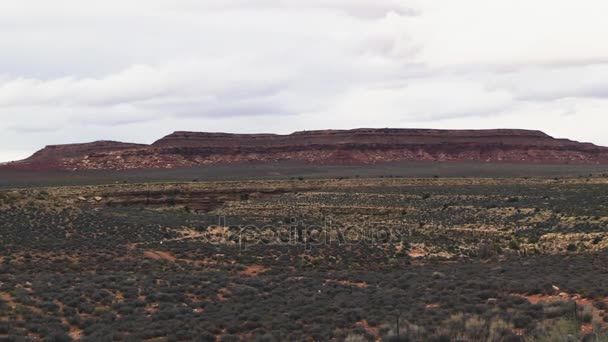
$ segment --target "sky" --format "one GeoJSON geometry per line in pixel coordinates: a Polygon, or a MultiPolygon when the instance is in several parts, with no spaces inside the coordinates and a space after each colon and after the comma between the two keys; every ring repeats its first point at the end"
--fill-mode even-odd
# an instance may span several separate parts
{"type": "Polygon", "coordinates": [[[247,133],[289,133],[300,130],[361,128],[517,128],[542,130],[550,135],[608,146],[608,19],[608,2],[603,0],[410,0],[115,0],[93,1],[71,0],[0,1],[0,162],[25,158],[46,145],[104,140],[150,143],[176,130],[247,133]]]}

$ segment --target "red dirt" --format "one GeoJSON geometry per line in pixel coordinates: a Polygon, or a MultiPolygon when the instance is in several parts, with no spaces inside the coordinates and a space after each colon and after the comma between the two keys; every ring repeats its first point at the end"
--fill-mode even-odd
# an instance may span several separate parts
{"type": "MultiPolygon", "coordinates": [[[[82,329],[81,330],[78,326],[72,325],[71,325],[65,317],[61,317],[62,324],[63,324],[69,327],[69,330],[68,335],[74,340],[80,340],[82,337],[84,333],[82,329]]],[[[63,308],[61,308],[62,314],[63,312],[63,308]]]]}
{"type": "Polygon", "coordinates": [[[247,276],[251,277],[256,276],[268,270],[269,269],[261,265],[249,265],[251,266],[247,266],[245,270],[239,271],[238,274],[243,276],[247,276]]]}
{"type": "Polygon", "coordinates": [[[346,280],[339,280],[327,279],[324,281],[329,282],[334,282],[347,286],[351,286],[361,288],[367,288],[369,285],[367,283],[363,282],[354,282],[346,280]]]}
{"type": "Polygon", "coordinates": [[[229,300],[228,296],[232,294],[232,293],[229,289],[225,288],[222,288],[218,291],[217,296],[218,300],[221,301],[227,301],[229,300]]]}
{"type": "Polygon", "coordinates": [[[374,337],[376,341],[380,341],[380,338],[379,329],[375,327],[371,327],[368,322],[367,320],[362,320],[358,322],[357,321],[356,325],[362,327],[366,332],[374,337]]]}
{"type": "Polygon", "coordinates": [[[4,292],[0,292],[0,300],[1,300],[7,304],[7,305],[13,309],[17,306],[17,304],[11,294],[4,292]]]}
{"type": "Polygon", "coordinates": [[[172,254],[168,252],[158,251],[144,251],[144,256],[157,260],[166,260],[170,262],[174,262],[178,259],[172,255],[172,254]]]}
{"type": "Polygon", "coordinates": [[[588,324],[583,324],[581,327],[581,333],[584,335],[588,334],[593,332],[593,325],[590,323],[586,323],[588,324]]]}
{"type": "Polygon", "coordinates": [[[217,265],[218,263],[217,261],[210,259],[197,260],[191,259],[187,259],[179,258],[175,257],[172,253],[164,251],[144,251],[143,254],[146,257],[156,260],[165,260],[173,263],[177,261],[185,262],[191,264],[202,265],[206,266],[213,265],[217,265]]]}
{"type": "Polygon", "coordinates": [[[424,251],[420,250],[411,250],[406,253],[412,258],[421,258],[426,256],[426,254],[424,251]]]}
{"type": "MultiPolygon", "coordinates": [[[[0,300],[1,300],[7,304],[12,310],[16,309],[19,304],[17,303],[10,293],[4,292],[0,292],[0,300]]],[[[35,313],[39,314],[43,313],[41,309],[37,307],[29,305],[21,304],[21,307],[25,308],[35,313]]]]}

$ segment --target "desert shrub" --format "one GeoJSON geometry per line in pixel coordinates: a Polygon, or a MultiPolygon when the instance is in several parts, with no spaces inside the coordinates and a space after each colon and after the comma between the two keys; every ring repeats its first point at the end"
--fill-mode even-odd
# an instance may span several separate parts
{"type": "Polygon", "coordinates": [[[577,322],[571,319],[562,318],[552,323],[548,322],[544,327],[545,331],[540,334],[535,340],[541,342],[545,342],[578,340],[580,333],[580,328],[577,322]]]}
{"type": "Polygon", "coordinates": [[[593,302],[593,306],[600,310],[604,310],[604,311],[608,310],[608,303],[607,303],[603,300],[599,299],[601,300],[596,300],[593,302]]]}
{"type": "Polygon", "coordinates": [[[509,243],[509,248],[513,250],[518,250],[520,249],[520,245],[519,245],[518,241],[514,240],[511,240],[509,243]]]}
{"type": "Polygon", "coordinates": [[[216,341],[216,337],[214,335],[207,333],[201,333],[193,340],[196,342],[214,342],[216,341]]]}
{"type": "Polygon", "coordinates": [[[578,248],[575,244],[571,243],[566,247],[567,251],[573,252],[577,250],[578,248]]]}
{"type": "MultiPolygon", "coordinates": [[[[9,323],[5,321],[0,321],[0,335],[7,334],[8,334],[9,330],[9,323]]],[[[2,309],[0,306],[0,310],[2,309]]]]}
{"type": "Polygon", "coordinates": [[[555,301],[557,302],[552,302],[545,304],[544,312],[547,318],[557,318],[567,316],[572,316],[574,308],[574,302],[566,301],[555,301]]]}
{"type": "Polygon", "coordinates": [[[530,316],[523,314],[519,314],[514,317],[513,318],[513,323],[515,327],[516,328],[521,329],[525,328],[533,322],[533,320],[530,316]]]}
{"type": "Polygon", "coordinates": [[[590,305],[584,305],[580,313],[580,318],[582,322],[587,323],[591,323],[592,319],[593,319],[592,308],[590,305]]]}
{"type": "Polygon", "coordinates": [[[46,342],[70,342],[74,340],[68,335],[64,332],[54,332],[49,335],[50,336],[45,337],[43,341],[46,342]]]}
{"type": "Polygon", "coordinates": [[[242,340],[237,336],[235,335],[226,334],[228,335],[224,335],[220,338],[220,342],[238,342],[242,340]]]}
{"type": "Polygon", "coordinates": [[[408,337],[409,336],[390,336],[386,338],[385,337],[384,341],[389,342],[409,342],[413,340],[408,337]]]}
{"type": "Polygon", "coordinates": [[[366,336],[356,333],[350,333],[352,334],[347,335],[345,339],[343,340],[346,342],[368,342],[369,340],[366,336]]]}

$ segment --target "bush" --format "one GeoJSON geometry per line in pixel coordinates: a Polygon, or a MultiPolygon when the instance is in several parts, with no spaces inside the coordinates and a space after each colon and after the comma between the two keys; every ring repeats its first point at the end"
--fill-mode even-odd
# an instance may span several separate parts
{"type": "Polygon", "coordinates": [[[567,246],[567,251],[568,251],[572,252],[577,251],[578,247],[574,244],[572,243],[567,246]]]}
{"type": "Polygon", "coordinates": [[[519,250],[520,248],[520,247],[519,243],[515,240],[511,240],[509,243],[509,248],[513,250],[519,250]]]}
{"type": "Polygon", "coordinates": [[[521,329],[525,328],[533,322],[532,318],[529,316],[521,314],[517,314],[513,319],[513,323],[515,327],[516,328],[521,329]]]}
{"type": "Polygon", "coordinates": [[[562,318],[550,325],[545,327],[546,332],[537,341],[548,341],[546,342],[555,341],[577,341],[580,334],[580,328],[576,321],[569,319],[562,318]]]}
{"type": "Polygon", "coordinates": [[[64,332],[54,332],[48,336],[43,340],[46,342],[69,342],[74,340],[64,332]]]}
{"type": "Polygon", "coordinates": [[[592,319],[593,319],[592,308],[591,306],[587,305],[585,305],[582,310],[582,312],[580,318],[582,322],[587,323],[591,323],[592,319]]]}
{"type": "Polygon", "coordinates": [[[0,321],[0,335],[4,334],[8,334],[9,329],[9,325],[8,322],[2,321],[0,321]]]}

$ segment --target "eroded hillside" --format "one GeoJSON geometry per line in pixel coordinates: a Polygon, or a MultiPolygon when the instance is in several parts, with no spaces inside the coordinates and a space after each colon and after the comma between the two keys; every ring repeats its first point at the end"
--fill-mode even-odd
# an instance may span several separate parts
{"type": "Polygon", "coordinates": [[[341,165],[365,165],[404,161],[473,162],[506,163],[608,164],[608,148],[564,139],[556,139],[538,131],[520,130],[441,130],[419,129],[355,129],[296,132],[288,135],[266,134],[246,134],[175,132],[149,145],[127,144],[103,141],[86,144],[48,146],[25,160],[5,165],[5,168],[27,169],[96,170],[157,169],[169,169],[213,165],[239,164],[245,166],[250,163],[300,162],[312,164],[341,165]]]}

